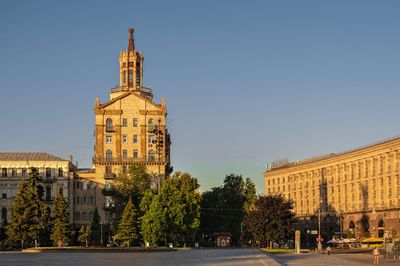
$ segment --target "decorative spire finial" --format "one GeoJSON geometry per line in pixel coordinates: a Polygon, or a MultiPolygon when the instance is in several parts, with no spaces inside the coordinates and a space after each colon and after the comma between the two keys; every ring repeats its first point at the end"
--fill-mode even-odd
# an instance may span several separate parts
{"type": "Polygon", "coordinates": [[[134,38],[133,36],[134,30],[133,28],[129,28],[128,30],[129,34],[128,52],[136,50],[135,49],[134,42],[134,38]]]}

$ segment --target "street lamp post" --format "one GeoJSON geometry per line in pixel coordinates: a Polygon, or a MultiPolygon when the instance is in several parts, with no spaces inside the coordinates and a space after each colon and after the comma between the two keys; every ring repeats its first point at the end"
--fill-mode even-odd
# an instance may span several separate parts
{"type": "Polygon", "coordinates": [[[319,203],[318,210],[318,251],[321,251],[322,250],[321,235],[321,210],[322,200],[321,198],[319,203]]]}
{"type": "Polygon", "coordinates": [[[343,228],[342,228],[343,226],[342,221],[343,223],[342,218],[342,213],[340,210],[339,215],[340,230],[340,239],[343,239],[343,228]]]}
{"type": "Polygon", "coordinates": [[[100,243],[101,241],[101,246],[103,246],[103,225],[102,221],[100,221],[100,226],[101,236],[100,243]]]}

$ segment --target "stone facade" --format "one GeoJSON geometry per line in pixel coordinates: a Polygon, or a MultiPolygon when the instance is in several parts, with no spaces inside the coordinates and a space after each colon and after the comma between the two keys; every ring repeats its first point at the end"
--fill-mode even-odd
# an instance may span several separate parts
{"type": "Polygon", "coordinates": [[[331,154],[291,163],[283,161],[273,163],[264,174],[264,194],[281,194],[287,199],[293,200],[295,214],[306,228],[308,224],[315,224],[316,217],[321,213],[322,217],[321,228],[328,234],[332,234],[336,231],[352,231],[357,238],[370,235],[370,236],[381,237],[385,234],[389,236],[393,230],[400,232],[400,181],[399,177],[400,157],[400,138],[398,137],[371,145],[338,154],[331,154]],[[325,224],[325,219],[330,220],[325,224]]]}
{"type": "MultiPolygon", "coordinates": [[[[5,224],[11,222],[11,207],[14,199],[18,191],[21,181],[27,178],[29,174],[29,170],[32,166],[37,169],[42,180],[41,184],[44,192],[43,199],[47,207],[53,210],[55,197],[60,190],[67,202],[72,202],[72,182],[74,174],[74,166],[71,161],[65,160],[46,153],[0,153],[0,203],[1,215],[0,223],[5,224]]],[[[73,218],[71,213],[70,218],[71,222],[73,222],[73,218]]]]}
{"type": "Polygon", "coordinates": [[[110,90],[109,101],[101,103],[97,97],[94,108],[95,120],[95,154],[93,160],[95,170],[94,174],[85,176],[86,178],[102,186],[104,194],[101,216],[105,223],[109,223],[114,209],[112,190],[113,180],[122,174],[127,172],[130,165],[137,164],[144,165],[151,176],[153,189],[157,190],[161,187],[162,181],[171,173],[170,160],[170,137],[166,125],[167,108],[165,100],[162,96],[161,102],[156,104],[153,100],[153,94],[152,90],[143,86],[143,53],[135,50],[133,35],[133,29],[130,30],[128,49],[120,53],[119,61],[120,65],[120,86],[110,90]]]}

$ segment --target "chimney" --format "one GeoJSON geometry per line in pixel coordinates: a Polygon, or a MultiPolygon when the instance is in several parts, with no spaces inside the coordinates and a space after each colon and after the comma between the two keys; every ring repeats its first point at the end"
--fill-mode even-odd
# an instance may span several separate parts
{"type": "Polygon", "coordinates": [[[69,160],[73,165],[73,156],[71,155],[69,155],[69,160]]]}

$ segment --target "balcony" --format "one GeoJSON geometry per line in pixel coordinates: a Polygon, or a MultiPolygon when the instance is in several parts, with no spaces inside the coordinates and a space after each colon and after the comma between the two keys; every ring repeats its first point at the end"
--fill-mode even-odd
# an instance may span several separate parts
{"type": "Polygon", "coordinates": [[[114,188],[104,188],[102,191],[105,196],[113,196],[115,193],[116,192],[114,188]]]}
{"type": "Polygon", "coordinates": [[[111,126],[107,126],[105,129],[106,132],[115,132],[116,131],[115,127],[111,126]]]}
{"type": "Polygon", "coordinates": [[[52,196],[47,196],[42,200],[46,203],[53,203],[54,201],[54,197],[52,196]]]}
{"type": "Polygon", "coordinates": [[[104,179],[108,180],[115,179],[117,177],[115,173],[106,173],[108,172],[104,173],[104,179]]]}
{"type": "Polygon", "coordinates": [[[103,209],[106,210],[114,210],[115,208],[114,204],[107,203],[109,204],[105,203],[104,202],[103,209]]]}
{"type": "Polygon", "coordinates": [[[42,183],[52,183],[57,181],[57,178],[53,176],[48,176],[50,177],[42,177],[41,179],[42,183]]]}
{"type": "Polygon", "coordinates": [[[93,157],[93,163],[97,164],[114,165],[118,165],[141,164],[145,164],[143,165],[150,164],[154,164],[156,165],[161,164],[161,165],[170,163],[169,158],[170,157],[160,157],[159,159],[157,155],[153,158],[113,158],[97,157],[93,157]]]}
{"type": "Polygon", "coordinates": [[[119,87],[115,87],[110,89],[110,91],[111,93],[122,92],[133,90],[139,91],[148,94],[152,94],[152,89],[145,87],[137,87],[134,89],[131,87],[125,86],[121,86],[119,87]]]}

